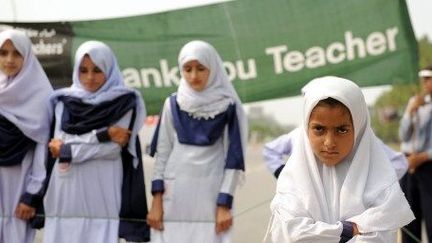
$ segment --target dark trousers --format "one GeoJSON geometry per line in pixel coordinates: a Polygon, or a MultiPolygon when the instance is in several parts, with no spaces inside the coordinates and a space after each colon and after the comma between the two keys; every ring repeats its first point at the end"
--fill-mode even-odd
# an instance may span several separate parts
{"type": "MultiPolygon", "coordinates": [[[[417,238],[421,240],[421,223],[423,219],[425,221],[428,241],[432,243],[432,161],[429,161],[417,168],[414,174],[407,173],[400,181],[401,187],[407,199],[416,218],[416,219],[406,226],[404,228],[417,238]]],[[[418,243],[415,239],[403,230],[402,233],[402,243],[418,243]]]]}

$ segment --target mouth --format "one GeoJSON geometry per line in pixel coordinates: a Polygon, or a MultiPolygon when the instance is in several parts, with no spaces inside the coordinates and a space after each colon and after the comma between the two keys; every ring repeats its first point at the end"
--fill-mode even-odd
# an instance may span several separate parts
{"type": "Polygon", "coordinates": [[[201,82],[199,81],[195,81],[191,83],[193,86],[197,86],[201,84],[201,82]]]}
{"type": "Polygon", "coordinates": [[[338,155],[340,153],[336,151],[321,151],[322,154],[330,156],[338,155]]]}

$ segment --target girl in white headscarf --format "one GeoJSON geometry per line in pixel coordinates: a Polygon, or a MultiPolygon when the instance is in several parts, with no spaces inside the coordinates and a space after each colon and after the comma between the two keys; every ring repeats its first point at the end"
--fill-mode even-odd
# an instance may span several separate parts
{"type": "Polygon", "coordinates": [[[37,208],[41,202],[43,185],[46,174],[45,165],[47,154],[46,146],[48,141],[50,130],[50,120],[48,98],[52,91],[51,85],[40,64],[33,53],[30,39],[22,32],[15,30],[7,30],[0,33],[0,215],[0,242],[18,242],[22,243],[33,242],[35,232],[28,223],[29,218],[34,221],[37,208]]]}
{"type": "Polygon", "coordinates": [[[115,57],[109,46],[97,41],[89,41],[82,44],[76,52],[72,86],[56,91],[51,100],[55,108],[55,130],[54,137],[49,144],[50,151],[57,160],[53,166],[45,200],[46,220],[44,238],[44,243],[71,242],[84,242],[101,243],[118,242],[119,236],[129,241],[149,241],[149,227],[144,223],[147,212],[140,147],[137,136],[145,118],[145,109],[143,101],[139,93],[125,86],[115,57]]]}
{"type": "Polygon", "coordinates": [[[244,169],[244,159],[247,131],[247,125],[241,103],[224,69],[222,61],[215,49],[207,43],[202,41],[193,41],[188,43],[181,49],[178,60],[182,78],[177,93],[167,98],[164,105],[157,131],[154,136],[152,154],[156,153],[156,159],[152,186],[153,202],[147,220],[151,227],[155,229],[152,233],[152,242],[203,243],[201,242],[213,243],[230,242],[230,236],[232,221],[232,214],[231,210],[236,186],[242,181],[244,169]]]}
{"type": "Polygon", "coordinates": [[[305,102],[302,127],[296,134],[297,143],[291,156],[279,177],[276,194],[271,204],[272,216],[269,227],[273,242],[312,242],[316,243],[345,242],[396,242],[396,230],[410,222],[414,217],[400,188],[395,172],[373,132],[370,126],[370,120],[367,107],[360,88],[354,83],[345,79],[334,77],[323,77],[311,81],[305,88],[305,102]]]}

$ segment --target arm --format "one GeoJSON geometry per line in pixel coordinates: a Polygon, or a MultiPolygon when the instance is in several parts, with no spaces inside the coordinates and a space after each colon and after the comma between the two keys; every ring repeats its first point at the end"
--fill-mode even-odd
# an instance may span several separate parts
{"type": "Polygon", "coordinates": [[[164,189],[163,181],[166,164],[170,156],[173,147],[175,130],[173,126],[172,117],[169,100],[169,98],[165,101],[160,122],[160,126],[158,135],[157,150],[155,158],[156,159],[154,167],[152,182],[152,193],[161,192],[163,193],[164,189]]]}
{"type": "Polygon", "coordinates": [[[406,172],[407,172],[408,166],[408,162],[404,154],[400,152],[394,150],[382,142],[382,140],[378,139],[379,142],[383,148],[385,153],[390,160],[390,161],[396,172],[398,179],[401,179],[406,172]]]}
{"type": "Polygon", "coordinates": [[[281,136],[272,141],[265,144],[263,149],[263,153],[264,161],[267,167],[273,174],[277,179],[279,175],[285,164],[284,156],[290,156],[292,149],[292,132],[281,136]]]}
{"type": "Polygon", "coordinates": [[[228,149],[226,153],[226,161],[222,183],[217,200],[216,223],[216,234],[227,230],[232,226],[232,216],[231,211],[233,200],[233,196],[236,188],[243,175],[245,167],[244,163],[243,146],[242,147],[241,132],[239,122],[237,118],[235,106],[234,108],[229,110],[228,131],[224,135],[224,142],[227,146],[228,149]]]}
{"type": "Polygon", "coordinates": [[[412,123],[413,115],[413,106],[415,102],[415,98],[413,96],[408,102],[408,104],[402,117],[400,122],[399,133],[399,138],[400,136],[402,142],[408,142],[410,139],[412,135],[413,131],[413,121],[412,123]]]}
{"type": "Polygon", "coordinates": [[[406,199],[404,194],[400,188],[398,181],[396,181],[386,189],[382,191],[377,191],[372,194],[365,194],[364,197],[365,205],[369,205],[365,210],[358,215],[345,219],[356,223],[361,234],[359,237],[368,237],[364,239],[377,239],[366,242],[392,242],[389,237],[395,236],[396,230],[406,225],[414,219],[414,216],[406,199]],[[381,238],[387,238],[387,240],[380,241],[381,238]]]}
{"type": "Polygon", "coordinates": [[[159,130],[158,137],[156,159],[155,163],[154,168],[151,191],[153,195],[152,205],[147,216],[147,223],[153,228],[157,230],[163,230],[163,194],[165,189],[164,184],[164,176],[165,168],[173,147],[175,130],[174,129],[171,116],[171,110],[170,108],[169,97],[165,102],[162,113],[159,130]]]}
{"type": "Polygon", "coordinates": [[[18,218],[25,220],[32,218],[35,214],[35,210],[42,201],[42,187],[46,176],[45,159],[46,161],[47,152],[45,144],[37,143],[34,149],[33,160],[30,166],[30,172],[28,176],[27,183],[25,187],[25,193],[20,197],[20,202],[17,207],[15,213],[18,218]]]}
{"type": "MultiPolygon", "coordinates": [[[[51,140],[49,146],[54,157],[59,157],[59,162],[81,163],[93,160],[109,160],[116,159],[120,155],[121,149],[120,143],[113,142],[106,139],[100,139],[100,132],[94,131],[80,135],[67,134],[60,131],[58,126],[56,133],[56,139],[51,140]]],[[[127,130],[131,116],[131,110],[118,121],[116,123],[114,127],[119,127],[127,130]]],[[[102,133],[110,134],[107,129],[101,129],[102,133]]]]}
{"type": "Polygon", "coordinates": [[[79,163],[88,162],[94,160],[114,160],[120,156],[121,148],[117,143],[110,142],[110,143],[97,144],[77,143],[70,143],[62,144],[60,149],[59,162],[62,163],[79,163]]]}
{"type": "Polygon", "coordinates": [[[271,207],[273,215],[270,222],[270,232],[274,243],[275,242],[288,242],[317,243],[340,242],[346,242],[358,233],[357,226],[351,222],[347,221],[340,221],[333,223],[328,223],[311,218],[309,212],[305,209],[303,204],[294,197],[285,198],[284,196],[276,195],[272,202],[271,207]]]}

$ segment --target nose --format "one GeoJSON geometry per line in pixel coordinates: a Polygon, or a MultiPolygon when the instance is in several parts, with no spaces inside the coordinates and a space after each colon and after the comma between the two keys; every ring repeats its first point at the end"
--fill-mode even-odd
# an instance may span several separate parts
{"type": "Polygon", "coordinates": [[[6,61],[9,63],[13,63],[14,61],[14,56],[10,54],[6,56],[6,61]]]}
{"type": "Polygon", "coordinates": [[[191,78],[192,80],[196,80],[198,78],[198,74],[196,70],[192,70],[191,74],[191,78]]]}
{"type": "Polygon", "coordinates": [[[329,149],[331,149],[335,147],[336,145],[335,135],[333,133],[329,132],[325,135],[324,142],[324,146],[329,149]]]}
{"type": "Polygon", "coordinates": [[[91,71],[89,71],[86,76],[86,79],[90,81],[94,79],[94,73],[91,71]]]}

